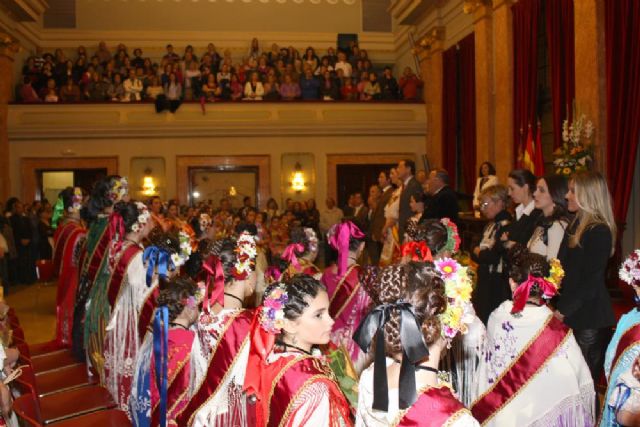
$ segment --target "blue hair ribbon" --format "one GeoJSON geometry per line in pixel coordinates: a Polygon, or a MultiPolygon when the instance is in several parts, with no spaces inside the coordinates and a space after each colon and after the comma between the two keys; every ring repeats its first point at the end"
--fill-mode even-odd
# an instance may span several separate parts
{"type": "Polygon", "coordinates": [[[166,279],[167,273],[169,269],[173,269],[173,263],[168,252],[155,246],[149,246],[144,250],[143,257],[144,264],[147,264],[146,279],[147,286],[151,286],[154,272],[157,265],[157,272],[159,276],[166,279]]]}
{"type": "Polygon", "coordinates": [[[165,306],[160,306],[156,311],[154,319],[153,332],[153,345],[155,369],[155,379],[157,388],[159,392],[160,398],[159,406],[160,422],[160,427],[166,427],[167,423],[167,403],[168,381],[168,335],[169,317],[168,308],[165,306]]]}

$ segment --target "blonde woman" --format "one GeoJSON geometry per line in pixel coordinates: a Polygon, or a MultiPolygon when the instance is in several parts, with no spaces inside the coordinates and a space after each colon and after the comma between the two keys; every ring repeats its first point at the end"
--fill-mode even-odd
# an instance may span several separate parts
{"type": "Polygon", "coordinates": [[[380,262],[380,266],[387,266],[394,262],[395,258],[399,257],[399,248],[400,242],[398,228],[399,211],[400,201],[400,196],[402,192],[403,182],[399,177],[396,168],[391,168],[389,175],[392,183],[398,187],[392,194],[384,209],[385,223],[382,232],[384,240],[383,248],[381,253],[380,262]]]}
{"type": "Polygon", "coordinates": [[[616,234],[616,228],[611,205],[611,197],[605,180],[599,172],[586,171],[578,173],[569,181],[569,190],[567,194],[568,210],[576,214],[575,218],[569,226],[560,250],[559,256],[566,273],[563,283],[563,289],[557,305],[556,316],[572,329],[593,377],[594,383],[598,380],[611,327],[616,323],[609,295],[605,283],[605,274],[609,258],[613,254],[616,234]]]}

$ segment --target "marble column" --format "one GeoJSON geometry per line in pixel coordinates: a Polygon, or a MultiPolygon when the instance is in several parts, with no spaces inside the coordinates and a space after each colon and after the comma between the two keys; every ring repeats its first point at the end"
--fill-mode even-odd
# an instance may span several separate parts
{"type": "Polygon", "coordinates": [[[8,104],[13,97],[14,87],[13,77],[14,59],[15,55],[19,50],[19,45],[17,41],[7,34],[0,32],[0,200],[4,201],[11,195],[10,168],[10,149],[8,135],[8,104]]]}
{"type": "Polygon", "coordinates": [[[476,2],[468,5],[464,13],[473,13],[475,42],[475,75],[476,97],[476,170],[483,162],[489,161],[495,165],[496,159],[496,148],[494,142],[495,123],[494,118],[494,104],[493,100],[494,80],[493,57],[493,35],[492,6],[482,2],[476,2]]]}
{"type": "Polygon", "coordinates": [[[493,0],[494,59],[495,63],[494,73],[495,83],[495,113],[494,117],[495,129],[494,136],[495,158],[495,164],[500,182],[505,183],[509,172],[513,169],[515,161],[513,134],[513,82],[514,78],[512,13],[511,8],[513,0],[493,0]]]}
{"type": "Polygon", "coordinates": [[[576,107],[579,114],[585,114],[595,127],[594,133],[596,166],[601,172],[606,173],[606,78],[605,33],[605,0],[582,0],[574,2],[574,20],[576,24],[575,37],[575,93],[576,107]]]}

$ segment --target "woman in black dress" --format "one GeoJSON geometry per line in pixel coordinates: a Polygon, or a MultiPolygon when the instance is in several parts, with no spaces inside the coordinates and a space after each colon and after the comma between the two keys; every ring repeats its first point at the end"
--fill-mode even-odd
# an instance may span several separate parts
{"type": "Polygon", "coordinates": [[[565,271],[561,292],[557,305],[556,317],[573,329],[573,333],[581,349],[596,384],[603,366],[604,356],[611,328],[616,323],[609,294],[605,284],[605,274],[609,259],[614,250],[616,227],[611,205],[611,197],[605,180],[602,175],[596,172],[587,171],[576,174],[570,181],[567,196],[568,210],[577,214],[569,226],[560,250],[559,257],[565,271]]]}

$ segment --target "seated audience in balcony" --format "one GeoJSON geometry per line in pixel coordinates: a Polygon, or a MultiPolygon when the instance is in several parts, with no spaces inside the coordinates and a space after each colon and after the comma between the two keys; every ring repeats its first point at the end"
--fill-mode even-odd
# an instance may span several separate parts
{"type": "Polygon", "coordinates": [[[111,60],[111,54],[105,42],[101,41],[99,44],[98,49],[95,54],[95,55],[98,59],[99,63],[104,64],[111,60]]]}
{"type": "Polygon", "coordinates": [[[379,83],[377,79],[377,76],[375,72],[371,72],[369,75],[369,81],[365,85],[363,91],[363,97],[362,99],[366,101],[377,100],[381,98],[381,88],[379,83]]]}
{"type": "Polygon", "coordinates": [[[85,88],[85,97],[88,101],[97,102],[105,101],[108,97],[109,83],[104,80],[99,73],[95,73],[91,75],[91,80],[85,88]]]}
{"type": "Polygon", "coordinates": [[[205,55],[208,55],[210,59],[211,63],[211,68],[212,72],[217,73],[220,68],[220,65],[222,60],[222,56],[218,53],[214,44],[210,42],[207,46],[207,50],[205,55]]]}
{"type": "Polygon", "coordinates": [[[273,43],[271,47],[271,50],[267,53],[266,54],[268,62],[271,66],[275,66],[278,61],[282,59],[280,52],[279,46],[275,43],[273,43]]]}
{"type": "MultiPolygon", "coordinates": [[[[114,62],[115,68],[119,70],[121,73],[121,69],[126,68],[127,63],[125,63],[125,59],[128,59],[128,56],[125,50],[119,50],[115,56],[114,58],[114,62]]],[[[130,60],[128,64],[130,65],[130,60]]]]}
{"type": "Polygon", "coordinates": [[[167,61],[167,63],[172,63],[170,64],[176,63],[180,60],[179,55],[174,52],[174,49],[172,44],[167,44],[166,47],[166,53],[163,57],[162,59],[167,61]]]}
{"type": "Polygon", "coordinates": [[[132,66],[136,68],[144,68],[145,59],[142,56],[143,53],[141,48],[135,48],[133,52],[134,58],[130,60],[131,66],[132,66]]]}
{"type": "Polygon", "coordinates": [[[146,89],[145,94],[146,92],[146,98],[152,100],[156,100],[158,96],[164,94],[164,89],[161,84],[158,76],[152,76],[149,84],[146,89]]]}
{"type": "Polygon", "coordinates": [[[60,90],[60,102],[80,102],[82,98],[81,92],[79,88],[72,79],[68,79],[66,83],[60,90]]]}
{"type": "Polygon", "coordinates": [[[264,93],[264,88],[262,84],[259,79],[259,76],[257,72],[253,72],[250,76],[250,80],[245,84],[244,93],[244,100],[262,100],[264,93]]]}
{"type": "Polygon", "coordinates": [[[207,82],[202,88],[202,94],[206,101],[213,102],[215,99],[220,97],[222,92],[220,88],[217,84],[215,78],[213,74],[209,74],[207,82]]]}
{"type": "Polygon", "coordinates": [[[327,58],[329,65],[333,66],[334,68],[338,60],[338,58],[333,47],[329,47],[327,50],[327,54],[322,58],[323,61],[326,57],[327,58]]]}
{"type": "Polygon", "coordinates": [[[335,68],[330,63],[328,57],[324,56],[326,57],[323,57],[321,62],[319,66],[315,69],[315,75],[323,75],[325,70],[326,71],[334,72],[335,68]]]}
{"type": "Polygon", "coordinates": [[[164,87],[164,95],[168,104],[168,108],[173,114],[181,104],[183,90],[181,83],[177,79],[176,73],[171,73],[169,76],[169,81],[164,87]]]}
{"type": "Polygon", "coordinates": [[[46,82],[46,87],[42,88],[39,94],[39,97],[47,102],[57,102],[57,98],[55,101],[47,101],[44,99],[48,96],[46,95],[50,95],[54,94],[57,95],[57,87],[55,79],[51,78],[49,78],[46,82]]]}
{"type": "Polygon", "coordinates": [[[348,77],[344,79],[344,83],[341,88],[341,96],[343,100],[348,101],[357,101],[359,96],[358,90],[357,86],[353,85],[352,77],[348,77]]]}
{"type": "Polygon", "coordinates": [[[340,100],[340,87],[336,79],[332,75],[330,71],[325,71],[321,82],[320,89],[321,95],[323,100],[340,100]]]}
{"type": "Polygon", "coordinates": [[[230,83],[229,88],[230,86],[230,96],[231,100],[235,101],[240,100],[243,96],[243,87],[238,78],[237,74],[232,74],[230,83]]]}
{"type": "Polygon", "coordinates": [[[418,76],[415,75],[410,67],[406,67],[404,71],[403,75],[400,79],[399,84],[403,99],[408,100],[415,100],[419,99],[419,89],[422,89],[423,83],[418,76]]]}
{"type": "Polygon", "coordinates": [[[108,96],[111,101],[122,101],[125,96],[125,91],[124,86],[122,82],[122,78],[120,74],[116,73],[113,78],[113,80],[107,92],[108,96]]]}
{"type": "Polygon", "coordinates": [[[30,83],[36,84],[40,78],[41,73],[41,69],[36,66],[35,59],[34,57],[29,57],[26,63],[22,69],[22,76],[30,79],[30,83]]]}
{"type": "Polygon", "coordinates": [[[387,66],[384,70],[382,77],[380,80],[381,98],[385,100],[393,100],[398,99],[398,93],[399,88],[396,79],[392,75],[391,68],[387,66]]]}
{"type": "Polygon", "coordinates": [[[73,62],[69,60],[64,62],[61,67],[56,66],[55,71],[55,75],[56,83],[58,87],[62,87],[69,79],[73,80],[73,62]]]}
{"type": "Polygon", "coordinates": [[[267,82],[264,83],[264,91],[265,93],[263,99],[272,101],[281,99],[280,90],[280,86],[275,75],[271,75],[267,77],[267,82]]]}
{"type": "Polygon", "coordinates": [[[318,56],[316,55],[315,51],[312,47],[308,47],[303,58],[303,64],[305,67],[309,67],[313,70],[317,69],[320,63],[318,56]]]}
{"type": "Polygon", "coordinates": [[[83,75],[87,68],[86,57],[82,56],[78,58],[73,66],[72,73],[72,78],[75,83],[79,83],[83,75]]]}
{"type": "Polygon", "coordinates": [[[185,100],[191,100],[199,98],[201,91],[200,82],[201,72],[198,68],[198,65],[196,61],[191,61],[189,64],[189,68],[185,72],[184,77],[184,86],[185,90],[184,97],[185,100]]]}
{"type": "Polygon", "coordinates": [[[227,84],[231,79],[231,75],[230,68],[228,64],[224,64],[221,66],[221,70],[217,73],[217,81],[220,85],[224,84],[223,81],[227,81],[227,84]]]}
{"type": "MultiPolygon", "coordinates": [[[[358,45],[354,42],[352,42],[350,53],[347,58],[346,54],[345,56],[345,60],[351,64],[354,69],[355,67],[357,62],[360,58],[360,50],[358,45]]],[[[340,56],[340,53],[338,53],[338,56],[340,56]]]]}
{"type": "Polygon", "coordinates": [[[346,60],[346,56],[343,52],[339,52],[338,55],[338,60],[335,65],[335,69],[336,71],[342,69],[344,74],[344,77],[351,77],[353,68],[351,64],[346,60]]]}
{"type": "Polygon", "coordinates": [[[32,85],[31,80],[29,76],[24,76],[23,80],[23,84],[20,88],[19,97],[22,102],[29,103],[36,103],[41,101],[32,85]]]}
{"type": "Polygon", "coordinates": [[[257,71],[259,74],[261,80],[265,80],[266,78],[269,74],[271,70],[267,62],[267,58],[263,55],[258,59],[257,66],[257,71]]]}
{"type": "Polygon", "coordinates": [[[261,56],[261,53],[258,39],[254,37],[251,42],[251,44],[248,52],[248,56],[253,58],[256,59],[261,56]]]}
{"type": "Polygon", "coordinates": [[[283,100],[293,100],[299,98],[301,94],[300,87],[297,83],[293,81],[290,74],[284,74],[284,82],[280,86],[280,94],[283,100]]]}
{"type": "Polygon", "coordinates": [[[136,74],[135,70],[131,69],[129,71],[129,76],[123,84],[125,94],[122,100],[124,102],[136,101],[140,101],[143,90],[143,84],[136,74]]]}
{"type": "Polygon", "coordinates": [[[300,78],[299,83],[300,88],[301,92],[301,98],[304,100],[315,100],[319,99],[319,93],[320,83],[317,78],[314,77],[311,70],[307,69],[304,74],[304,76],[300,78]]]}
{"type": "Polygon", "coordinates": [[[91,81],[92,76],[95,72],[93,65],[89,65],[83,72],[78,81],[79,86],[81,90],[84,94],[85,90],[86,92],[87,86],[91,81]]]}
{"type": "Polygon", "coordinates": [[[364,97],[364,90],[366,86],[369,82],[369,73],[365,71],[360,74],[360,79],[358,83],[357,84],[357,90],[359,95],[359,99],[361,100],[365,100],[364,97]]]}

